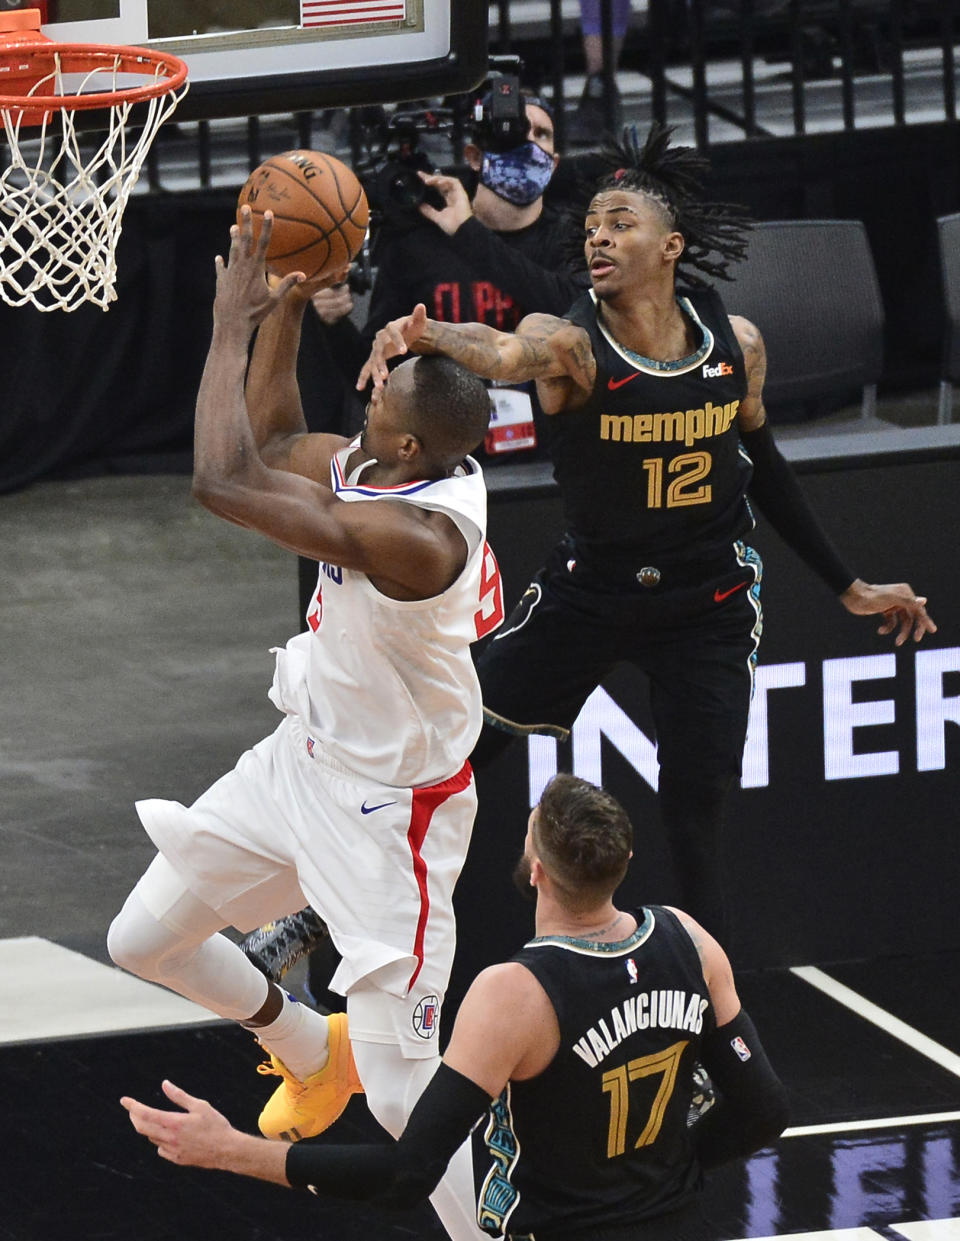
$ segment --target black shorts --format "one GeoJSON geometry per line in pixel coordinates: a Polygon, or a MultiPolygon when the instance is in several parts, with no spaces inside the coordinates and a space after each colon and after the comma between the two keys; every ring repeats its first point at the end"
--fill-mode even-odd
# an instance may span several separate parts
{"type": "Polygon", "coordinates": [[[739,775],[762,618],[759,596],[763,564],[755,551],[739,541],[717,556],[665,570],[654,586],[639,585],[636,572],[601,572],[577,559],[570,542],[560,543],[477,661],[487,723],[522,736],[534,732],[563,737],[572,726],[586,699],[616,664],[626,661],[647,675],[661,771],[685,775],[694,771],[704,777],[739,775]]]}

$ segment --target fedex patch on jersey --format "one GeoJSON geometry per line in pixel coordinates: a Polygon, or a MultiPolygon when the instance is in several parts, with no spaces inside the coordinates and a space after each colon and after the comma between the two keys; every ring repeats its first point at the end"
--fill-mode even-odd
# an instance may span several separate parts
{"type": "Polygon", "coordinates": [[[740,1060],[744,1062],[748,1061],[751,1057],[752,1053],[741,1036],[737,1036],[730,1041],[731,1047],[740,1060]]]}
{"type": "Polygon", "coordinates": [[[413,1029],[420,1038],[427,1040],[435,1036],[439,1026],[440,1003],[437,995],[429,995],[420,1000],[415,1009],[412,1019],[413,1029]]]}

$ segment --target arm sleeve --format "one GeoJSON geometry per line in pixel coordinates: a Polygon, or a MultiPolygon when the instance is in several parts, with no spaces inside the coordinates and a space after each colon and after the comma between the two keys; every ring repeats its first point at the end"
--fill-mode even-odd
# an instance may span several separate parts
{"type": "Polygon", "coordinates": [[[489,1105],[491,1097],[473,1081],[442,1063],[417,1103],[399,1141],[393,1144],[316,1144],[308,1142],[292,1145],[287,1153],[286,1176],[292,1187],[308,1189],[318,1195],[375,1202],[384,1207],[414,1207],[431,1193],[445,1171],[449,1161],[489,1105]]]}
{"type": "Polygon", "coordinates": [[[750,1017],[742,1008],[731,1022],[708,1032],[701,1045],[700,1057],[719,1095],[718,1100],[694,1126],[691,1132],[696,1152],[702,1168],[708,1169],[733,1159],[743,1157],[773,1142],[789,1121],[786,1091],[770,1064],[750,1017]]]}
{"type": "Polygon", "coordinates": [[[535,312],[562,316],[590,283],[585,273],[579,278],[564,270],[564,263],[559,253],[548,256],[546,250],[542,257],[550,260],[547,266],[542,265],[502,239],[498,234],[471,216],[450,239],[454,250],[478,272],[512,297],[525,313],[535,312]]]}
{"type": "Polygon", "coordinates": [[[827,584],[836,594],[842,594],[857,577],[843,562],[832,542],[823,530],[801,488],[793,470],[775,444],[769,424],[765,422],[759,429],[741,433],[741,441],[753,464],[754,472],[748,491],[769,521],[784,540],[827,584]]]}

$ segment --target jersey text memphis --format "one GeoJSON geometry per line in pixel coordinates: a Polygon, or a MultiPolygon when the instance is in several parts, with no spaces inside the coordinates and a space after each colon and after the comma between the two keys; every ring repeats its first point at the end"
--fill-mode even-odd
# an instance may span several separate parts
{"type": "Polygon", "coordinates": [[[601,1017],[570,1049],[592,1068],[596,1067],[630,1035],[638,1031],[656,1028],[671,1028],[699,1034],[702,1028],[704,1013],[710,1001],[702,995],[681,990],[658,989],[631,995],[610,1011],[609,1022],[601,1017]]]}
{"type": "Polygon", "coordinates": [[[740,405],[739,399],[722,405],[714,405],[708,400],[704,407],[669,413],[600,414],[600,439],[626,443],[682,443],[689,448],[701,440],[715,437],[728,431],[735,419],[740,405]]]}

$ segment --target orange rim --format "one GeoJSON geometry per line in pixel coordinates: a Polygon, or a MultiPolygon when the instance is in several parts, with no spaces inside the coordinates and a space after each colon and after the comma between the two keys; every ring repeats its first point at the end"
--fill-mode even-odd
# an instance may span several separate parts
{"type": "MultiPolygon", "coordinates": [[[[117,104],[142,102],[171,92],[183,84],[187,76],[187,64],[171,54],[143,48],[114,45],[61,43],[48,40],[32,43],[5,43],[0,37],[0,65],[6,57],[15,58],[17,79],[35,74],[39,82],[53,71],[53,57],[59,56],[61,73],[88,73],[96,69],[130,73],[155,73],[159,68],[165,76],[139,86],[125,87],[114,91],[59,95],[0,94],[0,110],[87,110],[112,107],[117,104]]],[[[0,72],[0,87],[5,75],[0,72]]]]}

